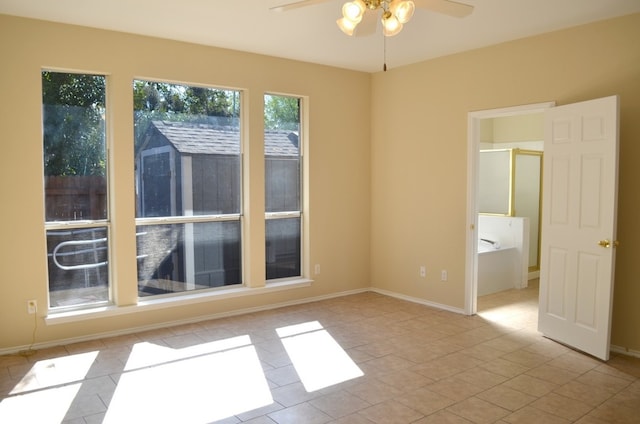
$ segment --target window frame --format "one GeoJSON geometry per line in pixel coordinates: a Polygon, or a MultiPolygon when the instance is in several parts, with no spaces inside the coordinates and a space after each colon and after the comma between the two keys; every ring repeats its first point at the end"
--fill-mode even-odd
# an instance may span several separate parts
{"type": "MultiPolygon", "coordinates": [[[[299,239],[300,259],[299,267],[300,269],[300,275],[268,279],[265,271],[265,280],[267,285],[296,280],[305,278],[306,273],[306,255],[305,246],[308,244],[306,238],[305,224],[306,214],[303,213],[305,208],[305,181],[306,177],[305,170],[305,146],[307,142],[306,122],[307,118],[306,112],[308,99],[305,96],[272,92],[265,92],[262,97],[273,96],[293,98],[297,99],[299,107],[298,114],[299,119],[298,140],[298,160],[299,166],[298,179],[299,193],[298,204],[299,210],[295,211],[288,211],[268,212],[266,209],[266,174],[265,177],[265,228],[268,221],[295,218],[299,219],[300,241],[299,239]]],[[[266,154],[265,156],[265,172],[266,170],[266,154]]],[[[267,241],[265,230],[265,246],[267,241]]],[[[265,265],[267,259],[265,249],[265,265]]],[[[264,134],[263,136],[263,149],[264,147],[264,134]]]]}
{"type": "MultiPolygon", "coordinates": [[[[114,110],[123,94],[121,85],[115,88],[118,97],[114,100],[114,86],[109,73],[78,70],[42,68],[42,71],[97,75],[105,78],[105,109],[104,113],[106,168],[106,207],[108,212],[105,219],[75,221],[70,224],[59,222],[45,222],[44,229],[65,230],[80,228],[102,227],[107,230],[108,264],[108,301],[66,307],[48,308],[44,321],[49,325],[77,322],[85,319],[104,318],[126,315],[146,311],[152,311],[248,296],[260,295],[309,286],[313,283],[308,270],[310,245],[309,237],[308,192],[309,184],[308,165],[308,96],[277,93],[269,90],[269,95],[293,97],[299,100],[299,211],[268,212],[245,208],[262,190],[249,190],[256,182],[247,174],[249,166],[262,156],[255,151],[251,158],[246,154],[249,145],[259,141],[250,139],[250,127],[264,119],[264,108],[259,117],[250,116],[249,100],[255,100],[253,95],[246,89],[206,83],[186,83],[181,81],[134,76],[130,78],[129,87],[137,80],[210,88],[237,92],[240,103],[238,118],[240,135],[239,153],[240,181],[239,212],[234,214],[214,214],[173,217],[152,217],[136,218],[134,208],[129,208],[136,202],[128,203],[127,196],[136,193],[136,179],[133,173],[125,178],[120,173],[116,174],[115,157],[123,157],[123,151],[135,148],[135,127],[132,123],[123,127],[113,121],[114,117],[126,124],[125,116],[132,111],[114,110]],[[137,288],[137,274],[135,264],[132,271],[128,264],[136,263],[135,257],[122,257],[120,252],[132,249],[135,254],[136,227],[142,225],[238,221],[241,259],[240,264],[241,280],[239,284],[173,293],[166,296],[161,295],[140,297],[137,288]],[[266,263],[266,253],[263,249],[266,238],[258,247],[252,241],[261,231],[266,220],[298,218],[300,226],[300,274],[295,276],[266,280],[266,274],[255,273],[266,263]],[[133,135],[129,143],[115,145],[115,135],[121,139],[128,134],[133,135]],[[122,188],[123,181],[129,181],[129,188],[122,188]],[[263,219],[263,225],[255,225],[263,219]]],[[[264,187],[264,173],[260,178],[264,187]]],[[[265,98],[266,91],[258,96],[265,98]]]]}
{"type": "MultiPolygon", "coordinates": [[[[105,98],[103,123],[104,127],[104,145],[105,173],[104,177],[105,187],[105,203],[106,217],[98,219],[87,219],[59,221],[47,221],[46,210],[47,206],[46,197],[46,182],[44,154],[44,99],[41,100],[41,106],[42,144],[42,148],[43,204],[45,211],[43,218],[43,228],[45,241],[48,240],[49,232],[58,231],[68,231],[88,229],[106,229],[106,239],[107,258],[105,266],[107,267],[107,299],[88,303],[82,303],[65,306],[51,306],[51,284],[49,266],[47,265],[46,285],[47,299],[47,310],[51,313],[62,313],[70,311],[85,310],[108,307],[114,304],[113,263],[112,213],[111,209],[112,199],[112,167],[111,154],[110,117],[108,95],[110,82],[108,73],[75,70],[48,68],[44,67],[40,69],[41,96],[45,93],[42,84],[42,76],[45,72],[65,74],[96,76],[104,79],[104,94],[105,98]]],[[[45,261],[49,262],[49,253],[47,253],[45,261]]]]}
{"type": "MultiPolygon", "coordinates": [[[[245,287],[245,263],[246,259],[244,253],[245,236],[244,227],[244,202],[245,182],[244,173],[245,115],[244,100],[246,96],[245,90],[220,86],[215,86],[211,84],[196,84],[171,80],[136,77],[132,79],[132,88],[136,81],[166,84],[184,87],[193,87],[224,91],[235,92],[239,103],[238,112],[239,151],[238,156],[239,167],[238,172],[238,203],[239,211],[235,213],[219,214],[175,215],[175,202],[172,202],[171,216],[149,217],[133,217],[135,228],[142,227],[164,225],[180,225],[204,223],[237,222],[239,226],[240,279],[238,283],[200,289],[193,289],[141,297],[138,289],[137,303],[159,300],[179,299],[180,297],[212,293],[231,288],[245,287]]],[[[172,177],[175,178],[174,162],[175,158],[175,152],[166,146],[151,149],[169,153],[172,170],[172,177]]],[[[134,176],[136,191],[141,190],[143,182],[134,176]]],[[[176,193],[172,185],[170,195],[175,201],[176,193]]],[[[142,161],[146,152],[142,152],[138,166],[142,166],[142,161]]],[[[135,153],[135,136],[132,148],[135,153]]],[[[134,156],[134,162],[138,159],[134,156]]]]}

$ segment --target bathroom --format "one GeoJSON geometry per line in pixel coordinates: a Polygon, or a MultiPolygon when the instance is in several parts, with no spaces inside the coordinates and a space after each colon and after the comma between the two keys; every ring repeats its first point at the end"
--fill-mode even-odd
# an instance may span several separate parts
{"type": "Polygon", "coordinates": [[[481,134],[478,191],[479,206],[478,229],[478,295],[480,296],[514,288],[527,288],[529,280],[539,278],[540,212],[544,129],[542,113],[485,119],[481,120],[481,134]]]}

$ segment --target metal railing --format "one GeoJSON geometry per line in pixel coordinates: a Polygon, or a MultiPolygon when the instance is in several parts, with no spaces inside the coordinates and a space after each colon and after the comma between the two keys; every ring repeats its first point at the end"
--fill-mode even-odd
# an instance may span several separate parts
{"type": "Polygon", "coordinates": [[[52,259],[57,267],[63,270],[80,270],[96,268],[107,265],[108,261],[90,263],[75,265],[62,265],[58,260],[58,256],[62,257],[78,255],[89,253],[92,253],[96,259],[99,252],[107,250],[107,246],[103,246],[99,247],[95,245],[98,243],[106,243],[108,238],[104,237],[104,238],[85,240],[72,240],[59,243],[54,249],[52,253],[52,259]],[[58,253],[61,249],[67,246],[81,246],[83,245],[93,245],[93,247],[91,248],[76,250],[70,252],[58,253]]]}

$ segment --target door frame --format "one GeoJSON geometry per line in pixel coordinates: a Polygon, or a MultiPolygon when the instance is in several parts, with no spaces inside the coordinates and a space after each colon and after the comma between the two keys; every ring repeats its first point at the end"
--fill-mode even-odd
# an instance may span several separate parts
{"type": "Polygon", "coordinates": [[[478,211],[477,193],[479,189],[479,161],[480,139],[480,121],[483,119],[539,113],[555,106],[555,101],[493,109],[468,112],[467,149],[467,190],[466,241],[465,276],[465,303],[464,310],[466,315],[473,315],[477,313],[477,275],[478,267],[477,244],[478,211]]]}

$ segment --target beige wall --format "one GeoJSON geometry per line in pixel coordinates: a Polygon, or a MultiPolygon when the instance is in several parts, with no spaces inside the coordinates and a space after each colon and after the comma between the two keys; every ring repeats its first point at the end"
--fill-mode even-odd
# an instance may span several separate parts
{"type": "Polygon", "coordinates": [[[0,135],[2,149],[0,156],[1,230],[0,235],[0,352],[27,346],[31,341],[34,319],[26,311],[26,300],[37,299],[40,309],[37,320],[36,343],[47,343],[169,322],[328,295],[369,287],[370,182],[369,142],[370,78],[368,74],[177,42],[9,17],[0,15],[0,135]],[[301,95],[309,98],[309,170],[310,264],[320,264],[322,272],[311,286],[273,293],[204,302],[191,305],[48,326],[43,319],[47,302],[46,253],[43,220],[41,105],[41,69],[46,68],[104,73],[108,75],[109,134],[112,141],[114,205],[112,241],[116,250],[114,278],[120,283],[116,297],[122,305],[135,302],[136,292],[133,173],[132,80],[140,77],[245,89],[249,115],[248,143],[253,159],[246,169],[251,182],[245,211],[250,222],[246,277],[250,285],[264,284],[264,255],[262,135],[262,99],[265,92],[301,95]]]}
{"type": "MultiPolygon", "coordinates": [[[[621,95],[621,136],[619,238],[612,344],[640,351],[640,307],[640,289],[633,266],[640,253],[631,240],[640,237],[640,228],[635,217],[639,204],[635,186],[640,177],[640,168],[634,165],[640,157],[640,52],[635,41],[640,39],[640,14],[419,63],[374,75],[170,41],[0,16],[0,125],[0,177],[2,241],[0,248],[0,351],[30,344],[34,318],[25,312],[28,298],[46,305],[46,275],[41,150],[40,71],[44,67],[107,73],[115,171],[113,181],[117,214],[113,218],[117,238],[116,276],[129,290],[117,295],[126,300],[134,297],[133,188],[131,79],[138,76],[246,89],[248,94],[250,149],[261,150],[261,101],[264,91],[310,96],[310,264],[321,263],[322,273],[310,287],[262,295],[205,302],[199,304],[50,326],[44,324],[42,311],[38,316],[37,342],[44,343],[227,312],[374,287],[453,308],[463,309],[465,264],[467,112],[547,101],[563,104],[616,94],[621,95]],[[449,282],[439,282],[440,269],[448,269],[449,282]],[[427,265],[427,279],[420,279],[418,268],[427,265]]],[[[258,219],[250,230],[250,261],[247,274],[252,284],[259,284],[263,259],[261,225],[258,219]]],[[[260,216],[262,205],[262,163],[258,160],[248,164],[251,178],[247,215],[260,216]]]]}
{"type": "Polygon", "coordinates": [[[373,75],[372,91],[372,244],[371,273],[374,287],[460,308],[464,308],[465,239],[468,226],[466,221],[467,137],[467,112],[555,100],[559,105],[619,94],[621,107],[621,125],[618,233],[621,245],[617,252],[612,338],[612,344],[640,352],[640,287],[636,266],[640,250],[634,243],[640,236],[637,214],[640,207],[637,185],[640,180],[640,81],[640,13],[630,16],[520,40],[425,62],[373,75]],[[427,265],[427,279],[420,279],[418,269],[421,264],[427,265]],[[440,282],[440,269],[448,269],[449,282],[440,282]]]}

